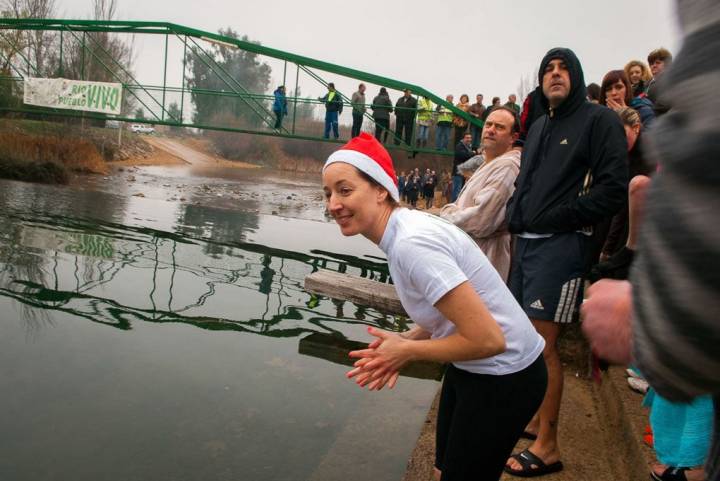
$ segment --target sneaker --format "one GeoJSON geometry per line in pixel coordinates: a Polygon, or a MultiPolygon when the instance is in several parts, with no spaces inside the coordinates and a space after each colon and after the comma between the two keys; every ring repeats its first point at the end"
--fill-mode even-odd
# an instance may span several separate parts
{"type": "Polygon", "coordinates": [[[628,377],[627,381],[631,389],[642,394],[646,394],[649,388],[648,382],[643,379],[634,377],[628,377]]]}

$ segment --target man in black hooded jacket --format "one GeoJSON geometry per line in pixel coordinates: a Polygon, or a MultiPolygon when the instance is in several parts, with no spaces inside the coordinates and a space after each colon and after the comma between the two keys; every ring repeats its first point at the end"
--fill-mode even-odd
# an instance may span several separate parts
{"type": "Polygon", "coordinates": [[[548,52],[541,63],[539,77],[542,90],[538,92],[544,114],[532,123],[525,142],[515,193],[508,202],[507,219],[510,232],[516,236],[509,286],[514,295],[546,342],[544,354],[548,370],[548,389],[541,408],[527,429],[527,434],[538,437],[529,448],[510,459],[505,471],[523,475],[538,475],[563,469],[557,439],[557,428],[563,385],[563,375],[557,347],[557,342],[561,324],[575,321],[582,296],[584,278],[591,258],[593,226],[613,216],[621,208],[627,195],[628,175],[625,133],[618,116],[612,110],[587,102],[584,78],[580,62],[570,49],[556,48],[548,52]]]}

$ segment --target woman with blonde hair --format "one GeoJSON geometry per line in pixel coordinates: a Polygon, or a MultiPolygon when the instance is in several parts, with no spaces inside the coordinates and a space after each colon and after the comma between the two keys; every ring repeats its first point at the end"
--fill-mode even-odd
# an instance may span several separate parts
{"type": "Polygon", "coordinates": [[[648,66],[644,62],[637,60],[633,60],[628,62],[623,69],[630,82],[632,89],[632,93],[634,97],[645,95],[645,90],[649,81],[652,79],[652,74],[648,66]]]}
{"type": "MultiPolygon", "coordinates": [[[[458,144],[465,134],[467,132],[469,123],[466,119],[455,114],[453,118],[454,132],[454,146],[458,144]]],[[[470,108],[469,97],[467,94],[461,94],[459,103],[455,106],[459,109],[468,112],[470,108]]]]}

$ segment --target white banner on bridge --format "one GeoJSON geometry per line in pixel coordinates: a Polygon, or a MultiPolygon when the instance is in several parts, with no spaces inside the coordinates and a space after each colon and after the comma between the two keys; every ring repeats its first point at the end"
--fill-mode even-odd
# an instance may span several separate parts
{"type": "Polygon", "coordinates": [[[24,104],[54,108],[98,112],[115,115],[121,115],[122,84],[61,79],[33,78],[24,78],[24,104]]]}

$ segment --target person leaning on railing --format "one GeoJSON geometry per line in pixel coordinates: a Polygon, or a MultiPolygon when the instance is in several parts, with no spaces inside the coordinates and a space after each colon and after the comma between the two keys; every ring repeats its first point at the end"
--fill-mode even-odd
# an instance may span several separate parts
{"type": "MultiPolygon", "coordinates": [[[[436,150],[447,150],[453,119],[453,113],[449,108],[439,104],[436,109],[437,116],[436,131],[436,150]]],[[[446,102],[452,104],[454,99],[453,95],[446,95],[446,102]]]]}
{"type": "Polygon", "coordinates": [[[283,117],[287,115],[287,102],[285,90],[285,86],[281,85],[273,92],[274,98],[273,107],[273,111],[276,117],[276,120],[274,125],[274,129],[280,129],[282,124],[283,117]]]}
{"type": "Polygon", "coordinates": [[[364,83],[359,83],[358,91],[354,92],[351,99],[353,124],[352,125],[351,136],[354,137],[358,136],[361,130],[363,118],[366,111],[365,100],[365,93],[366,87],[364,83]]]}
{"type": "Polygon", "coordinates": [[[385,143],[387,140],[389,129],[389,124],[390,114],[393,110],[393,104],[385,87],[380,88],[379,94],[373,99],[371,107],[373,113],[372,115],[376,125],[375,134],[375,138],[379,141],[385,143]]]}
{"type": "Polygon", "coordinates": [[[410,146],[412,141],[412,134],[418,102],[412,95],[410,89],[404,89],[404,95],[395,103],[396,127],[396,136],[394,143],[399,146],[401,139],[406,145],[410,146]]]}
{"type": "MultiPolygon", "coordinates": [[[[454,145],[461,141],[468,129],[469,122],[465,118],[458,115],[454,115],[453,120],[454,129],[455,127],[454,145]]],[[[470,107],[469,98],[467,94],[462,94],[460,97],[460,102],[455,106],[459,109],[467,113],[470,107]]]]}
{"type": "Polygon", "coordinates": [[[427,142],[429,135],[429,129],[432,124],[433,112],[434,107],[432,101],[423,95],[418,102],[418,110],[417,119],[418,127],[416,143],[418,148],[423,147],[427,147],[427,142]]]}
{"type": "Polygon", "coordinates": [[[325,139],[329,138],[330,131],[332,127],[335,140],[339,138],[338,119],[339,114],[342,113],[343,104],[341,95],[336,91],[333,83],[328,83],[328,93],[322,97],[318,97],[318,100],[324,103],[326,110],[324,134],[325,139]]]}

